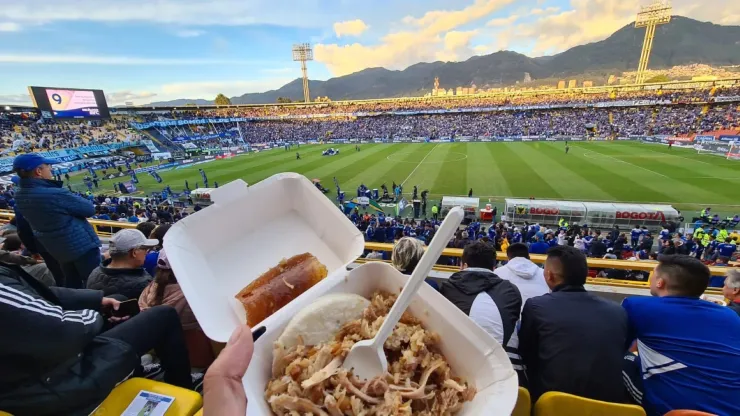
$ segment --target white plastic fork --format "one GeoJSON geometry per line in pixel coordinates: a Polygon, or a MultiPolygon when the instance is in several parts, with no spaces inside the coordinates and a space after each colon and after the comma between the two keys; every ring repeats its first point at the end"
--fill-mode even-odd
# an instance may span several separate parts
{"type": "Polygon", "coordinates": [[[385,341],[390,335],[419,288],[424,282],[429,273],[458,228],[464,216],[463,208],[455,207],[450,210],[415,269],[403,288],[381,327],[373,339],[356,342],[341,366],[352,370],[354,375],[363,380],[369,380],[377,376],[383,375],[387,371],[388,363],[383,348],[385,341]]]}

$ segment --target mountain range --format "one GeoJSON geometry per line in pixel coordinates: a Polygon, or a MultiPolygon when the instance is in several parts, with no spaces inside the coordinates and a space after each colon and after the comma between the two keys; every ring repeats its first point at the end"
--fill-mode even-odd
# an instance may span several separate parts
{"type": "MultiPolygon", "coordinates": [[[[524,72],[529,73],[532,79],[561,78],[590,74],[603,78],[602,85],[606,80],[606,74],[616,74],[637,68],[643,41],[645,29],[635,29],[633,23],[620,29],[604,40],[574,47],[556,55],[533,58],[511,51],[502,51],[482,56],[474,56],[462,62],[441,62],[419,63],[402,70],[390,70],[383,68],[368,68],[348,75],[332,78],[326,81],[308,80],[312,97],[326,96],[333,100],[384,98],[408,96],[421,96],[431,91],[435,77],[439,77],[442,88],[475,85],[479,88],[509,85],[524,79],[524,72]]],[[[740,65],[740,26],[725,26],[674,15],[670,23],[657,27],[649,65],[651,70],[695,63],[715,65],[740,65]]],[[[278,89],[259,93],[250,93],[230,98],[232,104],[276,103],[278,96],[302,101],[302,82],[299,78],[278,89]]],[[[188,104],[206,105],[213,104],[213,100],[195,99],[178,99],[170,101],[151,103],[160,106],[182,106],[188,104]]]]}

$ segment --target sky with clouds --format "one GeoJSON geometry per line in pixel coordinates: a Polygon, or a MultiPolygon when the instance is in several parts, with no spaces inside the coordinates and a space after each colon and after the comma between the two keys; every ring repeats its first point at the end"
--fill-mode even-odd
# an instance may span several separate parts
{"type": "MultiPolygon", "coordinates": [[[[505,49],[533,56],[551,55],[576,45],[600,40],[632,21],[637,10],[648,0],[211,0],[0,0],[0,104],[30,104],[26,89],[30,85],[78,88],[98,88],[107,91],[110,106],[130,101],[140,104],[177,98],[214,98],[219,92],[232,96],[278,88],[300,75],[300,66],[290,58],[293,43],[311,42],[316,61],[309,63],[309,78],[323,80],[371,67],[402,69],[417,62],[456,61],[505,49]]],[[[740,25],[740,0],[673,0],[674,13],[720,24],[740,25]]]]}

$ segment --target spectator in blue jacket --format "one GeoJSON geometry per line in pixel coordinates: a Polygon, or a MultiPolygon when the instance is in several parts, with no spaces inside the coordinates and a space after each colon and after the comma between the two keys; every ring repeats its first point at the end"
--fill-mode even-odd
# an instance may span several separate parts
{"type": "Polygon", "coordinates": [[[63,183],[52,179],[51,165],[55,161],[42,157],[34,152],[17,156],[14,160],[13,168],[20,178],[16,199],[17,210],[30,225],[36,238],[43,246],[59,263],[65,278],[65,286],[72,288],[81,288],[91,272],[100,264],[100,242],[92,226],[88,223],[87,218],[95,214],[93,203],[63,188],[63,183]]]}
{"type": "Polygon", "coordinates": [[[700,298],[707,288],[711,276],[710,269],[696,258],[680,255],[663,255],[650,280],[650,292],[654,297],[635,296],[624,299],[622,305],[628,316],[628,346],[636,340],[638,355],[628,354],[624,357],[623,379],[627,390],[635,402],[642,405],[649,416],[661,416],[674,409],[694,410],[719,415],[738,415],[740,392],[740,317],[731,309],[700,298]]]}
{"type": "Polygon", "coordinates": [[[536,242],[531,244],[529,248],[529,252],[533,254],[546,254],[550,246],[548,243],[544,242],[542,238],[538,238],[536,242]]]}

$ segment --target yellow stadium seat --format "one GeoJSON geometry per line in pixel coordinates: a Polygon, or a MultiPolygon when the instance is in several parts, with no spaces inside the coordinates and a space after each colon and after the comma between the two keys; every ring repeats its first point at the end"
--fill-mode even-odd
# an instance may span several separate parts
{"type": "Polygon", "coordinates": [[[12,416],[11,414],[3,411],[0,411],[0,416],[12,416]]]}
{"type": "Polygon", "coordinates": [[[164,383],[142,378],[132,378],[118,385],[108,396],[105,400],[90,416],[118,416],[122,414],[132,401],[138,394],[142,390],[174,397],[175,399],[171,406],[166,410],[165,416],[193,416],[201,408],[203,403],[201,395],[194,391],[164,383]]]}
{"type": "Polygon", "coordinates": [[[535,404],[534,416],[561,416],[565,415],[572,416],[646,416],[644,409],[640,406],[606,402],[584,398],[574,395],[558,392],[547,392],[541,396],[535,404]]]}
{"type": "Polygon", "coordinates": [[[514,409],[511,416],[531,416],[531,397],[527,389],[519,386],[518,392],[518,396],[516,404],[514,409]]]}

